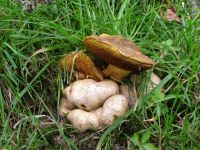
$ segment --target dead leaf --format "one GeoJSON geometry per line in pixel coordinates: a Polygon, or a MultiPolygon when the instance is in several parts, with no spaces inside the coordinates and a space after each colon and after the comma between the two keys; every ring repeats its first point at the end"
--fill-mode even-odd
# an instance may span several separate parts
{"type": "Polygon", "coordinates": [[[161,16],[166,20],[172,22],[172,21],[181,22],[181,19],[176,15],[176,11],[174,9],[170,8],[166,9],[167,10],[163,13],[161,13],[161,16]]]}

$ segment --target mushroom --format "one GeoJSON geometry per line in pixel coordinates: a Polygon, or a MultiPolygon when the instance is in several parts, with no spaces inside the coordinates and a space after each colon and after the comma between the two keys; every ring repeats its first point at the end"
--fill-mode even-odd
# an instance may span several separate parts
{"type": "Polygon", "coordinates": [[[131,71],[135,73],[149,69],[153,66],[154,62],[149,58],[141,53],[139,49],[134,42],[119,36],[113,36],[106,34],[102,34],[99,36],[94,35],[88,36],[86,37],[83,42],[84,46],[90,51],[96,55],[101,58],[106,62],[108,63],[107,69],[103,70],[104,77],[108,77],[119,81],[123,78],[127,76],[131,71]]]}
{"type": "Polygon", "coordinates": [[[103,106],[100,116],[100,121],[103,126],[110,125],[113,123],[117,116],[118,117],[123,116],[127,110],[128,108],[128,101],[125,96],[121,95],[115,95],[111,97],[106,100],[103,106]]]}
{"type": "Polygon", "coordinates": [[[116,82],[107,79],[100,82],[98,82],[92,79],[85,79],[83,80],[79,80],[74,82],[64,90],[62,101],[60,106],[59,113],[62,116],[67,113],[68,113],[68,110],[73,110],[71,109],[77,108],[88,111],[91,111],[96,109],[102,106],[105,100],[110,97],[119,93],[119,87],[116,82]]]}
{"type": "Polygon", "coordinates": [[[152,73],[151,76],[150,80],[147,85],[147,94],[151,92],[151,90],[157,86],[161,81],[161,78],[160,80],[159,76],[154,73],[152,73]]]}
{"type": "Polygon", "coordinates": [[[74,64],[75,75],[76,79],[80,79],[91,78],[97,81],[102,81],[103,79],[103,75],[101,71],[95,65],[89,56],[85,53],[81,51],[76,51],[78,52],[73,52],[66,55],[61,61],[60,66],[63,71],[65,70],[69,72],[72,70],[74,64]]]}

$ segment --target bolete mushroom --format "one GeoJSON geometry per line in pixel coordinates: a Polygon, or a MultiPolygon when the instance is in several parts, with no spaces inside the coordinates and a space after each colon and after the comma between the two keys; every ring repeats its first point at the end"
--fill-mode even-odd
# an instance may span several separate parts
{"type": "Polygon", "coordinates": [[[103,79],[103,75],[100,69],[97,68],[89,56],[85,53],[81,51],[76,51],[78,52],[73,52],[66,55],[61,61],[60,66],[62,70],[65,70],[69,72],[72,70],[74,64],[75,76],[78,80],[80,79],[91,78],[97,81],[102,81],[103,79]]]}
{"type": "Polygon", "coordinates": [[[102,34],[99,36],[94,35],[88,36],[86,37],[83,42],[84,46],[90,51],[96,55],[101,58],[106,62],[108,63],[107,69],[103,70],[103,74],[107,77],[111,77],[111,78],[119,81],[120,80],[128,75],[131,71],[135,73],[149,69],[153,66],[154,62],[149,58],[141,53],[141,52],[134,42],[131,41],[125,38],[118,36],[113,36],[106,34],[102,34]]]}

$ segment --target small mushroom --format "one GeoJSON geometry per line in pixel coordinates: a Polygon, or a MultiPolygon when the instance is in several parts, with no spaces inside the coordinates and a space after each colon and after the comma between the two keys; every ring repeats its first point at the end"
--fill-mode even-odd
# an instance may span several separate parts
{"type": "Polygon", "coordinates": [[[151,90],[157,86],[161,81],[161,78],[160,80],[159,76],[154,73],[152,73],[151,76],[150,80],[147,85],[147,94],[151,92],[151,90]]]}
{"type": "Polygon", "coordinates": [[[131,71],[135,73],[149,69],[153,66],[154,62],[149,58],[141,53],[139,49],[134,42],[119,36],[113,36],[105,34],[101,34],[100,36],[93,35],[89,36],[86,37],[83,42],[84,46],[90,51],[96,55],[101,58],[106,62],[108,63],[108,64],[107,68],[103,71],[103,74],[107,77],[111,77],[111,78],[119,81],[123,78],[127,76],[131,71]]]}
{"type": "Polygon", "coordinates": [[[85,53],[81,51],[77,51],[79,52],[73,52],[66,55],[61,61],[60,66],[62,70],[65,70],[69,72],[72,70],[74,64],[75,75],[76,79],[80,79],[91,78],[97,81],[102,81],[103,79],[103,75],[101,71],[95,65],[89,56],[85,53]]]}

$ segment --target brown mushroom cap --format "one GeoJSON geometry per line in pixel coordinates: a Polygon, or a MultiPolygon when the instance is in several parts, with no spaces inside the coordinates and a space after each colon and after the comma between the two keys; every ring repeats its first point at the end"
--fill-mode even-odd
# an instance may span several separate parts
{"type": "Polygon", "coordinates": [[[74,65],[75,75],[80,79],[84,79],[86,75],[89,78],[91,78],[97,81],[101,81],[103,80],[103,76],[101,71],[96,67],[90,57],[85,53],[81,51],[77,51],[79,52],[74,52],[66,55],[61,61],[60,66],[62,70],[65,70],[65,67],[68,72],[72,69],[74,63],[74,65]]]}
{"type": "Polygon", "coordinates": [[[102,34],[99,36],[94,35],[88,36],[86,37],[83,42],[84,46],[99,57],[103,59],[108,63],[112,64],[120,68],[126,69],[127,70],[135,72],[133,73],[138,73],[139,71],[143,71],[149,69],[153,66],[154,62],[149,58],[141,53],[139,49],[134,42],[119,36],[111,36],[106,34],[102,34]]]}

